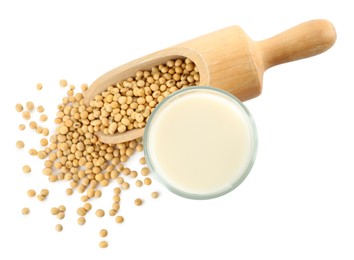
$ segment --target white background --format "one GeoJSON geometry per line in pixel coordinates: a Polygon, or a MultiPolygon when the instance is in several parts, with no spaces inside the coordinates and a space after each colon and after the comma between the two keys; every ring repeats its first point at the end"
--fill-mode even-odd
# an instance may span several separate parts
{"type": "MultiPolygon", "coordinates": [[[[183,1],[15,1],[0,2],[0,69],[2,99],[0,103],[2,148],[1,157],[0,259],[139,259],[354,259],[354,168],[353,164],[354,128],[353,48],[354,44],[353,29],[354,17],[348,1],[250,1],[183,1]],[[139,57],[203,34],[231,25],[240,25],[254,41],[264,39],[305,21],[324,17],[336,26],[338,37],[334,47],[322,55],[272,68],[264,74],[264,90],[261,96],[246,103],[256,122],[259,134],[259,151],[255,165],[245,182],[231,193],[220,198],[207,201],[194,201],[175,196],[156,183],[150,189],[132,190],[122,197],[122,213],[126,219],[124,225],[118,225],[109,216],[99,219],[91,212],[84,227],[76,224],[76,208],[80,205],[79,194],[69,198],[63,193],[68,184],[49,183],[41,173],[42,163],[28,155],[27,149],[38,146],[38,136],[31,131],[21,132],[16,129],[22,118],[14,109],[16,103],[30,100],[45,106],[50,119],[47,125],[53,127],[55,108],[66,92],[58,87],[58,79],[65,78],[72,84],[90,83],[106,71],[139,57]],[[49,213],[50,208],[62,204],[68,207],[63,232],[57,233],[53,228],[59,221],[49,213]],[[25,195],[28,188],[49,188],[51,194],[43,204],[25,195]],[[98,231],[107,227],[109,248],[100,250],[98,231]],[[137,195],[146,198],[146,204],[140,208],[133,206],[132,201],[137,195]],[[14,147],[17,139],[26,140],[26,149],[19,151],[14,147]],[[29,176],[24,176],[20,168],[27,163],[34,169],[29,176]],[[159,200],[150,200],[148,194],[153,190],[161,191],[159,200]],[[23,217],[20,210],[25,206],[31,207],[31,214],[23,217]],[[42,82],[45,88],[40,93],[35,88],[37,82],[42,82]]],[[[111,203],[111,186],[103,191],[103,198],[93,203],[94,207],[108,209],[111,203]]],[[[130,164],[132,168],[141,167],[133,159],[130,164]]]]}

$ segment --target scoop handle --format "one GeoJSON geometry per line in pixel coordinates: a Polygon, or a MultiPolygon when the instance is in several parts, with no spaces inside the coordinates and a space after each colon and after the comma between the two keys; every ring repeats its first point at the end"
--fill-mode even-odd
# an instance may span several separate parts
{"type": "Polygon", "coordinates": [[[298,25],[271,38],[262,41],[256,42],[259,53],[263,62],[264,70],[277,65],[313,56],[322,53],[331,47],[336,42],[336,32],[333,25],[328,20],[313,20],[298,25]]]}

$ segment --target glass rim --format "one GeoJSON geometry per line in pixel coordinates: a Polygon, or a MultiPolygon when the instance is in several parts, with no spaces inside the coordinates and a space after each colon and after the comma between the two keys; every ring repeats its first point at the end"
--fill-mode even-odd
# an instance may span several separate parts
{"type": "Polygon", "coordinates": [[[230,192],[240,185],[246,178],[253,167],[256,157],[258,146],[258,137],[255,122],[251,114],[245,105],[236,97],[227,91],[217,88],[209,86],[191,86],[179,90],[169,95],[160,102],[155,108],[150,115],[145,128],[143,139],[146,162],[152,173],[162,185],[175,194],[185,198],[191,199],[202,200],[216,198],[226,194],[230,192]],[[175,187],[165,180],[158,172],[151,157],[150,150],[149,139],[150,127],[155,117],[159,110],[164,108],[164,105],[177,97],[193,91],[204,91],[215,92],[221,96],[223,95],[230,100],[238,105],[243,110],[246,119],[251,137],[251,150],[247,166],[243,172],[240,178],[237,178],[228,188],[208,194],[199,194],[186,192],[175,187]]]}

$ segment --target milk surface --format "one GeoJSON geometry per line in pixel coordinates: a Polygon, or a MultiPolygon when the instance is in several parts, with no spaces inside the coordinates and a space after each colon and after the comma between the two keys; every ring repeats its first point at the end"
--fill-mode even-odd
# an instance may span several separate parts
{"type": "Polygon", "coordinates": [[[248,116],[241,106],[226,96],[212,92],[194,91],[176,98],[171,102],[164,103],[154,117],[149,130],[148,141],[150,156],[155,171],[166,184],[186,193],[203,195],[221,192],[227,189],[237,181],[243,174],[249,163],[252,151],[252,135],[248,116]]]}

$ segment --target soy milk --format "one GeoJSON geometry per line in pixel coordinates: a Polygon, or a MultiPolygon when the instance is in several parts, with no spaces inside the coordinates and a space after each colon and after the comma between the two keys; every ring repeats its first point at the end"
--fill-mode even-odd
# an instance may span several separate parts
{"type": "Polygon", "coordinates": [[[255,130],[252,119],[242,105],[229,95],[209,87],[192,87],[168,99],[158,107],[149,120],[144,139],[147,157],[150,166],[162,182],[173,191],[183,196],[196,198],[213,197],[222,194],[238,185],[244,179],[253,163],[255,148],[255,130]]]}

